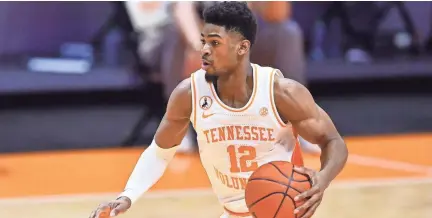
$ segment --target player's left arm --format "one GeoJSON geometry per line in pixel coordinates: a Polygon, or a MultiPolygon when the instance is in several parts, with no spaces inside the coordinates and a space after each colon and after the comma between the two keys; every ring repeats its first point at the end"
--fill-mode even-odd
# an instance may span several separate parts
{"type": "Polygon", "coordinates": [[[330,118],[326,112],[316,104],[312,96],[306,87],[292,80],[283,78],[278,78],[275,82],[275,101],[278,111],[283,118],[292,124],[295,131],[305,139],[310,142],[317,144],[321,147],[322,151],[321,158],[321,171],[327,175],[329,181],[333,180],[340,172],[343,168],[346,162],[348,154],[348,151],[344,141],[330,118]]]}
{"type": "Polygon", "coordinates": [[[328,187],[331,182],[343,169],[347,160],[348,155],[348,151],[347,147],[328,114],[316,104],[311,94],[308,89],[299,83],[289,79],[281,78],[276,78],[274,86],[275,102],[278,111],[282,118],[291,123],[295,131],[306,140],[319,145],[322,151],[321,156],[321,168],[319,172],[314,172],[311,170],[303,168],[299,170],[307,173],[311,176],[314,184],[312,189],[298,196],[300,200],[312,197],[304,205],[298,208],[300,210],[308,209],[313,211],[308,211],[304,217],[310,217],[318,206],[322,198],[323,191],[328,187]]]}

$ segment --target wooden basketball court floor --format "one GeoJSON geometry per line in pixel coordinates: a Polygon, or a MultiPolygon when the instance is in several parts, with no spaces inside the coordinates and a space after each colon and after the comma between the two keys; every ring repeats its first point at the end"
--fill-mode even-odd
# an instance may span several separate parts
{"type": "MultiPolygon", "coordinates": [[[[121,191],[137,159],[142,151],[141,147],[130,149],[83,150],[77,151],[13,154],[0,154],[0,218],[79,218],[88,217],[92,209],[101,202],[115,197],[117,192],[121,191]]],[[[315,217],[320,218],[362,218],[366,217],[389,218],[432,218],[432,134],[403,135],[364,137],[351,137],[346,139],[350,152],[350,156],[346,168],[326,192],[324,199],[315,217]]],[[[209,183],[196,155],[177,155],[162,178],[153,189],[135,204],[129,212],[120,216],[126,218],[218,218],[222,211],[210,189],[209,183]]],[[[319,168],[319,158],[307,156],[306,165],[313,168],[319,168]]]]}

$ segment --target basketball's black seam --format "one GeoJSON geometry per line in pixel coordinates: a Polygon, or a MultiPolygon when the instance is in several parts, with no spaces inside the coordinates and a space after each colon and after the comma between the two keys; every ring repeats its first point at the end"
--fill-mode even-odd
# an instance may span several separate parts
{"type": "Polygon", "coordinates": [[[311,178],[308,174],[303,173],[296,171],[293,167],[293,171],[294,171],[299,174],[304,176],[308,179],[304,180],[295,180],[294,178],[294,181],[299,182],[309,182],[312,186],[313,184],[311,178]]]}
{"type": "MultiPolygon", "coordinates": [[[[291,188],[300,194],[302,192],[297,189],[286,184],[282,183],[278,181],[273,180],[264,178],[254,178],[250,179],[250,182],[253,181],[267,181],[276,183],[288,188],[290,187],[290,188],[291,188]]],[[[293,203],[293,205],[296,205],[296,203],[292,197],[290,195],[286,194],[285,195],[285,196],[290,198],[293,203]]],[[[273,193],[269,193],[272,194],[277,193],[279,192],[271,192],[273,193]]],[[[257,202],[252,203],[255,204],[259,202],[257,202]]],[[[309,180],[305,180],[303,181],[307,181],[309,180]]],[[[288,190],[289,189],[285,190],[288,191],[288,190]]],[[[294,181],[296,180],[291,180],[294,181]]],[[[262,200],[261,198],[260,200],[262,200]]]]}
{"type": "Polygon", "coordinates": [[[289,186],[287,186],[287,190],[286,188],[284,196],[282,199],[279,206],[278,207],[278,208],[275,213],[273,218],[275,218],[277,215],[279,211],[282,206],[283,203],[285,199],[288,194],[287,193],[289,189],[289,186]]]}
{"type": "Polygon", "coordinates": [[[277,166],[270,162],[269,164],[275,167],[282,175],[288,179],[291,179],[281,171],[277,166]]]}
{"type": "MultiPolygon", "coordinates": [[[[297,205],[295,201],[294,200],[290,195],[286,194],[287,197],[290,198],[290,199],[295,207],[297,207],[297,205]]],[[[297,218],[297,215],[295,215],[296,217],[294,218],[297,218]]],[[[291,186],[291,188],[292,188],[292,187],[291,186]]]]}
{"type": "MultiPolygon", "coordinates": [[[[276,217],[280,209],[281,208],[286,197],[287,196],[289,196],[288,193],[290,186],[291,183],[293,178],[294,171],[292,168],[291,175],[291,176],[287,178],[289,179],[286,190],[285,189],[285,194],[283,198],[278,207],[277,212],[276,210],[274,217],[272,218],[276,218],[276,217]]],[[[275,166],[279,171],[280,172],[284,175],[280,169],[275,166]]]]}
{"type": "Polygon", "coordinates": [[[297,189],[293,187],[289,187],[291,188],[300,194],[302,192],[297,189]]]}
{"type": "Polygon", "coordinates": [[[296,206],[296,204],[294,200],[291,196],[287,194],[286,196],[291,199],[291,201],[294,203],[292,204],[296,206]]]}
{"type": "Polygon", "coordinates": [[[273,192],[271,193],[270,193],[267,195],[259,199],[253,203],[248,206],[250,209],[256,204],[260,201],[274,194],[281,194],[285,196],[287,194],[283,192],[273,192]]]}
{"type": "MultiPolygon", "coordinates": [[[[305,174],[294,170],[294,168],[292,169],[292,173],[291,178],[284,174],[277,166],[270,162],[269,164],[275,167],[282,175],[288,179],[289,179],[289,185],[291,182],[291,180],[297,182],[310,182],[310,184],[312,184],[311,180],[308,174],[305,174]],[[295,180],[293,176],[294,172],[295,172],[306,177],[308,179],[304,180],[295,180]]],[[[299,193],[301,193],[300,191],[292,187],[290,188],[292,188],[299,193]]],[[[282,184],[285,185],[286,187],[286,184],[282,184]]]]}
{"type": "Polygon", "coordinates": [[[293,181],[298,182],[306,182],[311,181],[309,179],[303,180],[297,180],[293,179],[293,181]]]}
{"type": "Polygon", "coordinates": [[[299,172],[297,171],[293,168],[293,172],[294,171],[299,174],[304,176],[308,179],[306,180],[310,180],[310,178],[308,174],[299,172]]]}
{"type": "Polygon", "coordinates": [[[285,186],[283,187],[288,187],[288,185],[278,181],[265,178],[252,178],[254,179],[250,179],[249,182],[254,181],[268,181],[276,183],[285,186]]]}

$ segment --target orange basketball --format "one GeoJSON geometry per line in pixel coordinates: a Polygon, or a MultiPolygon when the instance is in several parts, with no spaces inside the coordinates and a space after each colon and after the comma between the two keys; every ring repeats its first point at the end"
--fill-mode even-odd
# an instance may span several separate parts
{"type": "Polygon", "coordinates": [[[296,216],[294,213],[294,209],[304,203],[306,201],[298,202],[294,202],[294,197],[303,192],[311,188],[311,181],[308,175],[297,172],[293,169],[293,163],[282,161],[274,161],[260,166],[251,176],[248,181],[245,192],[245,200],[250,212],[254,215],[255,218],[295,218],[300,217],[305,213],[302,211],[296,216]]]}

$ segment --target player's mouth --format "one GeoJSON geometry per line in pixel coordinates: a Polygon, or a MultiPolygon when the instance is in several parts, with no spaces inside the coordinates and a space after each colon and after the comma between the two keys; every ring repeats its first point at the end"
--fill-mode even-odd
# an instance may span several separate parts
{"type": "Polygon", "coordinates": [[[211,62],[210,62],[206,60],[202,59],[202,63],[201,67],[203,70],[207,70],[211,65],[211,62]]]}

